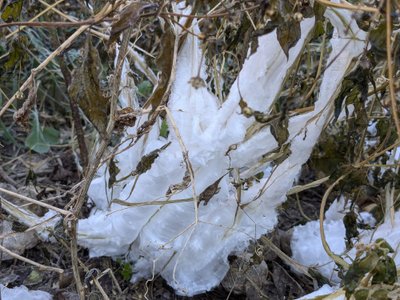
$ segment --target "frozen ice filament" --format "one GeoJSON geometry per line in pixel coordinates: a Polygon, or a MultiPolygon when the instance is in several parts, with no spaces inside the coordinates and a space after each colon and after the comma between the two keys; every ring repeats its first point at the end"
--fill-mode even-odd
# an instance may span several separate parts
{"type": "MultiPolygon", "coordinates": [[[[129,177],[108,189],[109,172],[105,166],[100,169],[89,190],[89,196],[96,205],[90,217],[79,222],[78,235],[80,244],[89,248],[91,256],[125,256],[134,263],[134,280],[151,277],[153,273],[160,273],[179,294],[192,295],[207,291],[219,284],[229,269],[228,256],[233,253],[243,251],[249,242],[272,230],[277,220],[276,207],[286,200],[286,194],[299,174],[300,168],[307,160],[324,126],[330,119],[335,94],[352,59],[362,53],[364,36],[351,19],[350,13],[338,10],[340,17],[328,9],[326,14],[336,29],[336,35],[331,39],[332,49],[328,62],[332,65],[326,70],[320,89],[320,94],[313,110],[290,118],[288,126],[289,136],[286,145],[290,150],[288,157],[278,164],[259,163],[263,155],[279,148],[278,144],[267,126],[249,138],[245,133],[254,121],[241,114],[239,102],[244,99],[250,108],[268,112],[276,99],[287,75],[298,58],[313,29],[315,19],[309,18],[301,22],[301,38],[290,51],[288,60],[278,42],[275,31],[259,38],[257,51],[247,59],[225,102],[221,106],[216,96],[205,87],[193,87],[190,80],[198,75],[200,65],[200,78],[206,78],[198,40],[194,35],[188,35],[177,59],[176,74],[167,108],[167,120],[170,132],[167,139],[159,136],[159,127],[153,126],[146,139],[142,138],[132,147],[116,156],[115,160],[120,170],[119,179],[132,173],[143,157],[158,149],[158,155],[149,169],[135,178],[129,177]],[[264,177],[247,189],[238,192],[233,182],[244,175],[248,178],[267,168],[272,171],[264,173],[264,177]],[[218,181],[218,187],[207,205],[202,202],[197,206],[193,200],[218,181]],[[195,180],[188,180],[190,174],[182,154],[186,149],[195,180]],[[112,203],[113,199],[142,204],[130,207],[112,203]],[[349,24],[357,39],[348,38],[343,20],[349,24]],[[183,188],[167,197],[167,191],[179,185],[183,188]],[[165,201],[148,205],[147,201],[165,201]]],[[[128,129],[128,134],[135,134],[137,127],[128,129]]],[[[129,145],[128,141],[121,145],[120,150],[129,145]]],[[[135,125],[143,124],[145,117],[135,125]]]]}

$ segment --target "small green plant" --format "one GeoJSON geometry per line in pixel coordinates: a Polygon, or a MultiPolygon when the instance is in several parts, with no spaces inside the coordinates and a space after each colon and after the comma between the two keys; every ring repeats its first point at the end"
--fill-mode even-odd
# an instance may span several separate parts
{"type": "Polygon", "coordinates": [[[131,264],[129,262],[125,262],[120,259],[118,259],[117,262],[120,266],[119,272],[124,280],[127,281],[129,281],[131,278],[133,274],[133,272],[131,264]]]}
{"type": "Polygon", "coordinates": [[[25,144],[29,149],[41,154],[46,153],[50,150],[50,146],[58,143],[59,139],[59,131],[53,128],[49,127],[43,127],[40,125],[38,112],[33,110],[33,118],[31,124],[32,128],[31,132],[25,141],[25,144]]]}

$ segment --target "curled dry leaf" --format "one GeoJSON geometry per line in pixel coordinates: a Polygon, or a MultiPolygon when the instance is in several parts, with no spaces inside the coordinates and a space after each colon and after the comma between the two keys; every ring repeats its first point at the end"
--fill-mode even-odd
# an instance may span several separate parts
{"type": "Polygon", "coordinates": [[[204,205],[207,205],[208,203],[214,195],[218,193],[220,188],[219,189],[219,184],[222,179],[226,174],[225,174],[222,176],[213,183],[206,188],[199,196],[199,205],[201,201],[204,201],[204,205]]]}
{"type": "Polygon", "coordinates": [[[107,45],[111,45],[119,36],[124,30],[134,25],[139,18],[142,11],[148,8],[155,8],[159,5],[151,3],[134,2],[127,5],[121,12],[118,19],[114,22],[113,22],[109,40],[107,45]]]}
{"type": "Polygon", "coordinates": [[[287,58],[289,57],[289,50],[296,45],[299,39],[300,39],[301,33],[300,23],[298,21],[290,19],[279,26],[277,28],[277,38],[279,43],[287,58]]]}
{"type": "Polygon", "coordinates": [[[167,26],[163,35],[161,39],[161,51],[158,56],[156,63],[160,71],[160,78],[158,84],[150,97],[146,102],[144,106],[147,107],[150,103],[154,111],[160,104],[164,94],[168,91],[168,84],[172,71],[174,60],[175,35],[174,30],[168,23],[165,24],[169,26],[167,26]]]}
{"type": "Polygon", "coordinates": [[[91,122],[101,135],[105,134],[108,118],[110,104],[109,102],[109,98],[104,97],[103,93],[100,88],[99,77],[100,72],[99,67],[101,63],[98,51],[92,44],[91,37],[88,36],[83,50],[82,59],[82,64],[73,71],[72,81],[68,91],[69,91],[70,97],[74,99],[91,122]]]}

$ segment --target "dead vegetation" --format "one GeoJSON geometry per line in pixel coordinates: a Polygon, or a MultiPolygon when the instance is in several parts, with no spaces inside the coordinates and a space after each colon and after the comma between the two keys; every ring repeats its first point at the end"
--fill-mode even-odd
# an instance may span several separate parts
{"type": "MultiPolygon", "coordinates": [[[[335,102],[334,119],[324,133],[302,173],[299,184],[310,187],[292,193],[282,206],[277,228],[270,236],[255,242],[243,256],[231,257],[231,268],[226,278],[217,289],[194,299],[279,299],[302,296],[328,280],[309,270],[303,270],[301,275],[290,270],[296,263],[290,260],[290,228],[311,219],[324,219],[324,207],[338,195],[345,195],[361,208],[373,212],[379,223],[385,216],[393,216],[398,205],[399,186],[398,161],[394,156],[399,145],[400,127],[397,104],[399,97],[399,2],[390,0],[367,3],[335,3],[325,0],[316,0],[313,7],[309,0],[287,1],[182,1],[194,7],[190,15],[173,12],[170,1],[137,2],[121,1],[59,1],[48,3],[44,0],[0,1],[1,12],[0,35],[0,129],[0,198],[1,258],[0,283],[9,287],[21,285],[48,291],[57,299],[179,299],[157,274],[152,280],[134,285],[128,283],[132,271],[128,263],[107,258],[89,259],[87,251],[77,245],[76,226],[78,219],[88,216],[92,204],[86,200],[88,188],[100,165],[108,162],[111,167],[124,129],[133,125],[139,116],[148,113],[150,117],[137,131],[129,147],[144,138],[156,122],[171,119],[166,106],[175,74],[176,57],[186,35],[196,34],[190,30],[194,18],[199,19],[203,52],[202,60],[207,61],[207,78],[193,77],[190,84],[195,87],[207,86],[223,103],[248,54],[256,51],[259,36],[277,30],[277,38],[287,57],[300,36],[300,22],[305,18],[316,17],[315,29],[294,70],[290,73],[272,111],[257,111],[248,106],[244,98],[240,105],[243,114],[256,120],[248,132],[249,137],[268,124],[281,148],[268,159],[278,164],[289,155],[284,145],[288,137],[287,126],[289,117],[313,109],[321,79],[327,67],[326,56],[331,50],[332,25],[323,16],[326,7],[335,6],[352,10],[354,21],[369,34],[365,52],[346,76],[335,102]],[[121,92],[121,74],[125,57],[135,72],[130,75],[141,105],[140,110],[121,109],[117,102],[121,92]],[[32,212],[42,218],[49,208],[57,212],[58,223],[49,235],[50,243],[38,238],[35,228],[16,216],[32,212]],[[178,38],[171,29],[178,24],[183,28],[178,38]],[[183,25],[178,22],[178,17],[188,17],[183,25]],[[23,244],[16,247],[12,238],[23,244]],[[271,241],[278,249],[271,251],[271,241]],[[116,54],[116,42],[121,46],[116,54]]],[[[132,177],[148,171],[162,148],[144,157],[132,177]]],[[[187,186],[194,181],[190,160],[185,156],[187,186]]],[[[338,254],[330,254],[344,272],[350,267],[338,254]]],[[[215,192],[208,195],[198,192],[196,203],[208,202],[215,192]]],[[[111,171],[110,187],[118,172],[116,165],[111,171]]],[[[258,178],[250,178],[243,186],[252,184],[258,178]]],[[[350,293],[362,290],[352,286],[350,293]]],[[[164,135],[174,128],[164,128],[164,135]]],[[[208,188],[219,188],[217,182],[208,188]]]]}

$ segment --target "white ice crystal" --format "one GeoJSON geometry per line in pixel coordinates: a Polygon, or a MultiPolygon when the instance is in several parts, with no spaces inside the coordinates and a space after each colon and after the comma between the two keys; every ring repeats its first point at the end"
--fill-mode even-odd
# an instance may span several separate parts
{"type": "MultiPolygon", "coordinates": [[[[325,277],[331,280],[331,282],[338,283],[341,281],[334,270],[335,264],[325,251],[322,245],[320,233],[319,220],[309,222],[304,225],[301,225],[294,227],[291,243],[292,253],[293,259],[306,266],[314,267],[325,277]]],[[[345,236],[345,228],[343,222],[343,218],[346,212],[344,209],[344,198],[341,199],[332,203],[332,204],[326,213],[326,217],[324,221],[324,229],[326,236],[327,242],[334,253],[339,254],[344,253],[346,249],[345,236]]]]}
{"type": "MultiPolygon", "coordinates": [[[[298,300],[311,300],[317,298],[318,296],[322,296],[331,294],[337,290],[337,288],[332,287],[327,284],[326,284],[322,286],[322,287],[315,291],[302,297],[297,299],[298,300]]],[[[342,295],[341,296],[333,299],[331,300],[344,300],[346,296],[342,295]]]]}
{"type": "MultiPolygon", "coordinates": [[[[319,221],[311,221],[304,225],[299,225],[294,228],[291,242],[292,255],[293,259],[303,265],[316,268],[321,274],[331,280],[332,283],[340,284],[340,280],[335,269],[335,264],[325,251],[322,244],[320,234],[319,221]]],[[[324,221],[324,229],[327,242],[333,253],[340,255],[346,252],[345,236],[346,232],[343,222],[344,210],[344,201],[342,197],[341,200],[333,203],[326,213],[326,218],[324,221]]],[[[357,243],[370,244],[378,238],[383,238],[391,245],[393,249],[397,249],[400,245],[400,212],[395,212],[393,225],[391,220],[387,220],[375,230],[366,230],[360,233],[359,240],[357,243]]],[[[350,263],[355,257],[356,251],[353,247],[346,255],[346,260],[350,263]]],[[[400,267],[400,256],[395,254],[394,260],[397,267],[400,267]]]]}
{"type": "MultiPolygon", "coordinates": [[[[240,201],[233,183],[234,178],[244,174],[248,177],[257,174],[260,169],[271,168],[271,164],[254,167],[263,155],[277,148],[278,144],[271,134],[268,126],[247,140],[246,131],[253,123],[253,118],[247,118],[240,113],[239,103],[242,98],[251,109],[268,112],[277,97],[285,78],[300,54],[314,25],[314,18],[305,19],[301,24],[301,37],[295,47],[291,47],[288,60],[277,40],[276,31],[259,38],[257,51],[246,60],[237,80],[233,84],[227,99],[221,106],[216,96],[205,87],[195,88],[188,82],[194,77],[206,78],[199,42],[195,36],[189,34],[177,58],[176,74],[168,104],[167,119],[170,133],[167,139],[159,136],[159,126],[153,126],[146,138],[142,138],[133,146],[114,157],[121,171],[117,178],[123,178],[131,173],[144,155],[165,146],[149,170],[142,174],[116,183],[112,190],[107,188],[108,170],[104,166],[98,171],[98,176],[91,184],[89,195],[96,205],[89,218],[79,221],[78,236],[80,244],[89,248],[91,256],[113,256],[124,255],[134,263],[134,280],[151,277],[152,272],[160,273],[179,294],[192,295],[209,290],[219,284],[229,269],[228,256],[236,251],[243,251],[249,242],[272,230],[277,220],[276,207],[286,199],[286,194],[299,174],[300,168],[307,160],[322,130],[331,116],[333,100],[352,58],[360,54],[363,47],[362,36],[355,31],[358,41],[346,35],[347,25],[343,21],[352,22],[349,15],[340,16],[330,13],[328,17],[337,29],[337,35],[332,41],[331,65],[326,71],[321,86],[321,91],[313,111],[290,118],[288,129],[290,135],[287,144],[291,151],[290,156],[246,190],[241,191],[240,201]],[[187,168],[183,154],[186,148],[195,179],[187,187],[167,198],[166,194],[170,187],[183,182],[187,168]],[[197,198],[200,193],[221,178],[218,191],[206,205],[201,202],[198,208],[192,199],[194,192],[197,198]],[[140,205],[128,207],[112,203],[113,198],[133,203],[170,200],[172,204],[156,205],[140,205]],[[173,200],[190,199],[186,202],[173,203],[173,200]]],[[[137,127],[129,129],[126,142],[121,145],[120,149],[127,147],[131,141],[128,135],[136,132],[137,127]]],[[[138,127],[146,120],[144,116],[137,124],[138,127]]],[[[349,29],[357,29],[352,23],[349,29]]],[[[197,30],[194,22],[193,31],[197,30]]]]}
{"type": "Polygon", "coordinates": [[[50,300],[54,298],[48,293],[43,291],[35,290],[30,290],[25,286],[22,285],[17,287],[12,288],[8,288],[1,284],[0,285],[0,299],[5,300],[50,300]]]}

